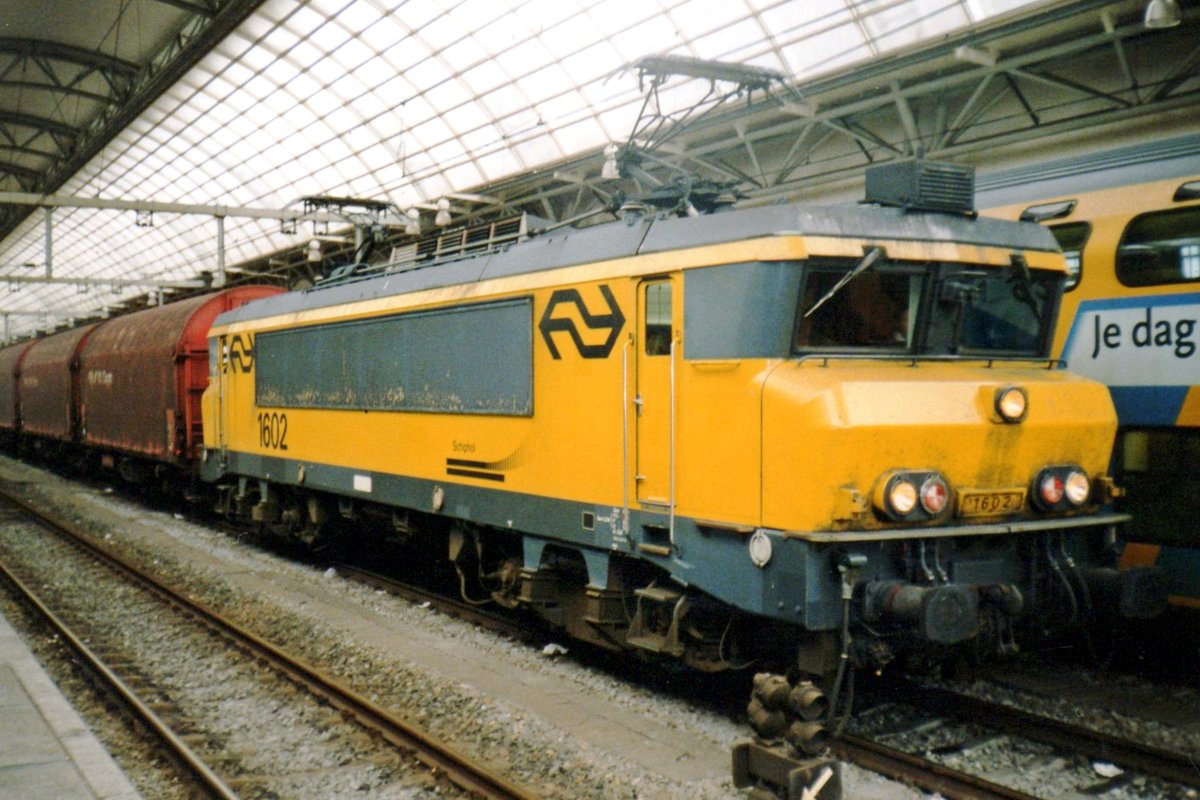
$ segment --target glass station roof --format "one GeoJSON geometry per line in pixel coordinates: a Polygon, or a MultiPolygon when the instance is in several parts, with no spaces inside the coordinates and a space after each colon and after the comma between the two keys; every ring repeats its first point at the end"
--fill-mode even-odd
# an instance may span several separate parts
{"type": "MultiPolygon", "coordinates": [[[[297,208],[301,196],[328,195],[391,201],[401,208],[434,208],[438,200],[626,139],[642,99],[635,76],[618,71],[641,56],[667,53],[751,64],[776,70],[795,82],[851,67],[874,57],[1035,3],[1027,0],[409,0],[269,0],[55,194],[259,208],[297,208]]],[[[53,213],[53,278],[188,280],[217,267],[217,223],[212,216],[155,213],[152,221],[128,211],[57,208],[53,213]]],[[[47,312],[47,316],[13,315],[7,322],[10,337],[53,326],[76,309],[82,316],[148,290],[9,283],[0,312],[47,312]]],[[[230,265],[286,248],[303,247],[312,234],[305,225],[289,236],[277,221],[229,217],[225,224],[226,261],[230,265]]],[[[32,215],[0,247],[0,275],[37,276],[45,273],[45,228],[41,212],[32,215]]]]}

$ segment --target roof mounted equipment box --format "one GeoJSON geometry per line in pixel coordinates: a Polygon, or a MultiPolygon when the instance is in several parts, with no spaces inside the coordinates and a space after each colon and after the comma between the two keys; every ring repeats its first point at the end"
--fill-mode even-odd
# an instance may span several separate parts
{"type": "Polygon", "coordinates": [[[974,167],[927,161],[923,159],[909,159],[869,167],[866,172],[866,202],[901,207],[908,210],[945,212],[969,215],[974,215],[974,167]]]}

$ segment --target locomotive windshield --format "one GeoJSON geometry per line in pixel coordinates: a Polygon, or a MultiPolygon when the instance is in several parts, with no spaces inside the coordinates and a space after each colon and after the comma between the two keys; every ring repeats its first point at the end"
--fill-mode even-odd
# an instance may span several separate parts
{"type": "Polygon", "coordinates": [[[1016,264],[1008,268],[980,267],[956,264],[877,263],[846,279],[857,264],[849,260],[814,260],[808,263],[799,299],[799,311],[794,340],[795,351],[800,354],[830,350],[932,355],[1044,357],[1062,283],[1062,275],[1016,264]]]}

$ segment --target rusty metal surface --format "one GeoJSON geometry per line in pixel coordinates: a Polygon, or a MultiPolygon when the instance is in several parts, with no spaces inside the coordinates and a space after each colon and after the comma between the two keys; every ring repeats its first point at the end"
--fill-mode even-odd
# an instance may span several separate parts
{"type": "Polygon", "coordinates": [[[832,746],[833,755],[869,770],[952,800],[1039,800],[1030,795],[942,765],[919,756],[908,754],[869,740],[850,735],[842,735],[832,746]]]}
{"type": "Polygon", "coordinates": [[[14,430],[17,426],[18,419],[16,373],[23,355],[30,345],[30,341],[17,344],[0,349],[0,430],[14,430]]]}
{"type": "Polygon", "coordinates": [[[82,440],[87,444],[172,463],[189,462],[200,439],[200,396],[207,384],[208,364],[207,334],[216,315],[247,302],[281,291],[270,286],[239,287],[148,309],[108,321],[88,339],[79,357],[79,389],[82,440]]]}
{"type": "Polygon", "coordinates": [[[72,405],[72,398],[76,374],[71,367],[79,348],[96,329],[106,323],[98,323],[56,334],[34,341],[27,351],[22,362],[18,386],[20,396],[23,433],[65,441],[73,441],[76,421],[72,405]]]}

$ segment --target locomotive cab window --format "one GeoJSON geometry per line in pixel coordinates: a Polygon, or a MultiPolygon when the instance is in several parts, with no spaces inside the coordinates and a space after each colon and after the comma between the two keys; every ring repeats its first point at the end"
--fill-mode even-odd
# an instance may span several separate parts
{"type": "Polygon", "coordinates": [[[1091,224],[1083,222],[1049,226],[1049,229],[1056,239],[1063,252],[1068,270],[1064,290],[1069,291],[1079,284],[1082,276],[1082,253],[1091,232],[1091,224]]]}
{"type": "Polygon", "coordinates": [[[646,355],[653,356],[669,355],[671,351],[672,329],[672,307],[671,284],[666,281],[645,285],[644,347],[646,355]]]}
{"type": "Polygon", "coordinates": [[[861,348],[906,351],[912,348],[924,279],[920,273],[878,270],[871,267],[851,276],[854,262],[823,264],[814,260],[807,273],[800,296],[800,305],[794,343],[797,350],[820,348],[861,348]]]}
{"type": "Polygon", "coordinates": [[[1029,269],[1022,261],[1005,268],[962,265],[944,265],[934,289],[935,310],[932,314],[927,335],[926,352],[966,355],[1044,356],[1061,292],[1062,273],[1029,269]]]}
{"type": "Polygon", "coordinates": [[[1127,226],[1117,252],[1116,269],[1118,279],[1126,286],[1147,286],[1190,282],[1200,280],[1200,206],[1146,214],[1137,217],[1127,226]]]}

